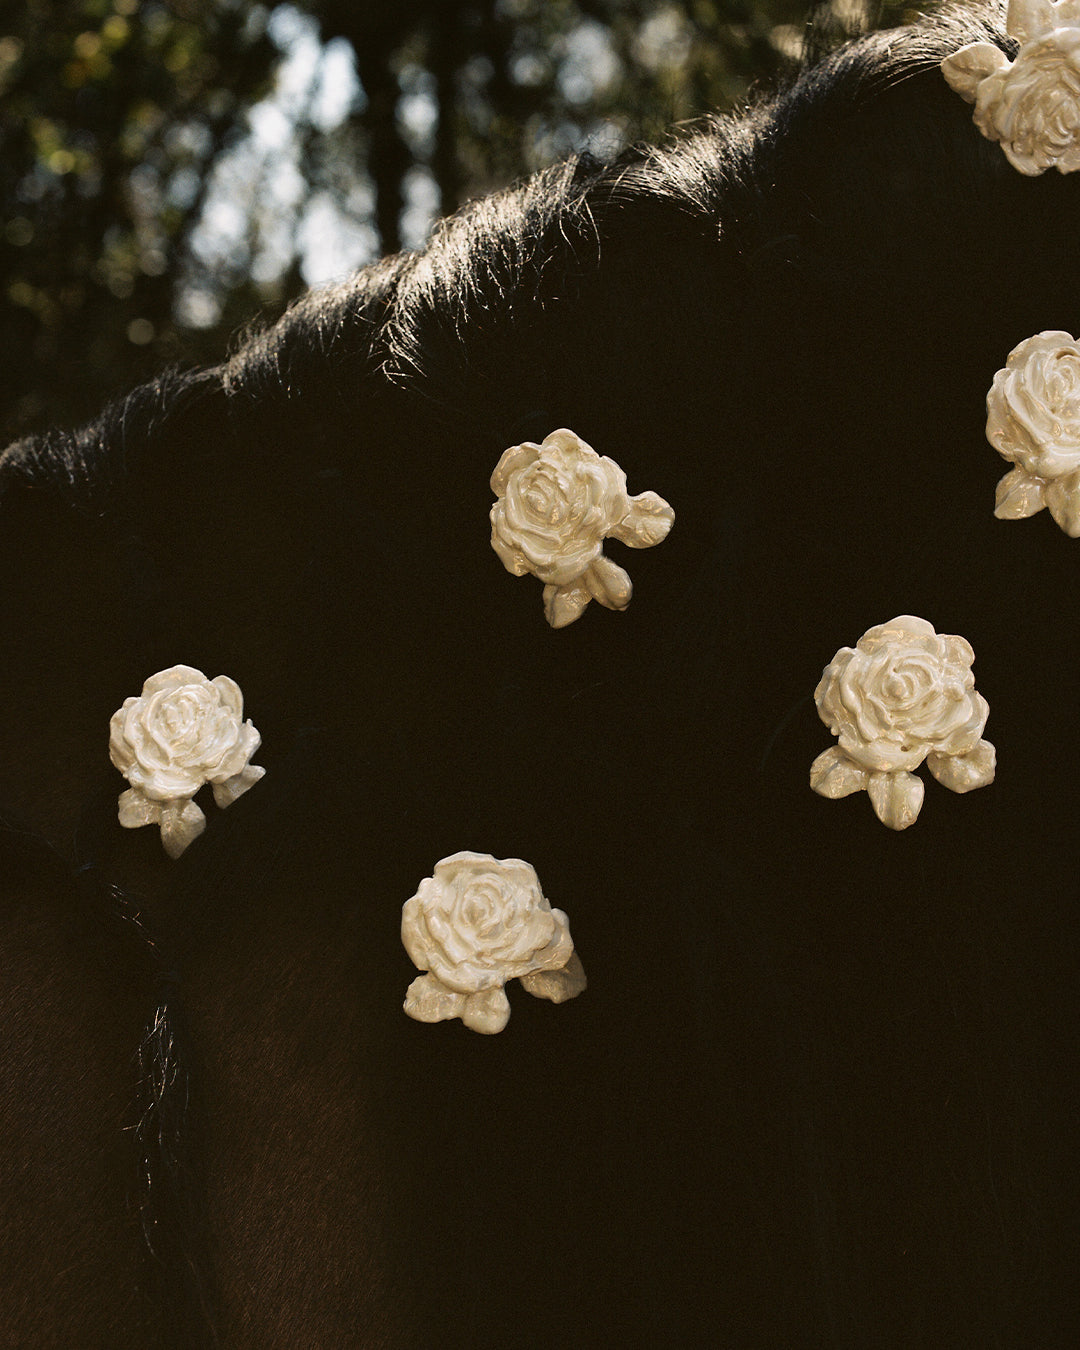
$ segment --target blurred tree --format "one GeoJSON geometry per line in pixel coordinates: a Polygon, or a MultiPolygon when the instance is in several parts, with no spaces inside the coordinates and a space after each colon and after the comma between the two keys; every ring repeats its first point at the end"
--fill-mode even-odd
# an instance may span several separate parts
{"type": "Polygon", "coordinates": [[[39,420],[45,412],[60,417],[83,415],[119,386],[163,363],[175,347],[174,283],[190,225],[200,215],[206,168],[236,134],[244,108],[267,87],[277,54],[243,3],[212,0],[138,4],[137,0],[7,1],[0,8],[0,197],[4,206],[0,256],[0,331],[9,379],[0,414],[11,429],[39,420]]]}
{"type": "Polygon", "coordinates": [[[398,248],[408,169],[426,165],[435,183],[440,213],[454,209],[464,198],[506,182],[582,145],[609,152],[630,138],[659,136],[671,123],[737,102],[754,79],[771,80],[797,54],[788,32],[777,39],[778,24],[804,16],[805,0],[517,0],[461,0],[452,6],[435,0],[408,0],[391,8],[358,6],[347,0],[297,0],[318,19],[324,37],[344,38],[356,54],[359,77],[368,100],[357,121],[366,134],[368,170],[375,184],[379,235],[387,251],[398,248]],[[430,134],[416,133],[401,116],[402,99],[428,98],[434,111],[430,134]]]}
{"type": "MultiPolygon", "coordinates": [[[[769,82],[799,55],[807,0],[397,0],[392,4],[359,4],[352,0],[295,0],[270,6],[238,0],[0,0],[0,331],[9,377],[0,401],[2,439],[47,420],[71,423],[170,360],[217,359],[231,330],[264,303],[277,303],[383,253],[420,244],[434,216],[577,148],[612,154],[632,139],[659,137],[670,124],[739,103],[754,81],[769,82]]],[[[819,11],[817,29],[837,38],[869,25],[867,0],[829,0],[819,11]]],[[[877,23],[898,21],[898,0],[876,0],[877,23]]]]}

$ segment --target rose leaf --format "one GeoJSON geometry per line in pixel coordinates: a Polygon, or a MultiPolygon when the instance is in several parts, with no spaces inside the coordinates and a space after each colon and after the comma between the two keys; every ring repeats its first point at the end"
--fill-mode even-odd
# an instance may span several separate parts
{"type": "Polygon", "coordinates": [[[578,619],[590,602],[591,596],[587,587],[580,578],[560,587],[550,583],[544,586],[543,596],[544,612],[549,625],[556,629],[564,627],[578,619]]]}
{"type": "Polygon", "coordinates": [[[425,974],[419,976],[409,985],[403,1007],[407,1015],[419,1021],[432,1023],[461,1016],[466,996],[446,988],[434,975],[425,974]]]}
{"type": "Polygon", "coordinates": [[[574,951],[564,967],[554,970],[535,971],[520,977],[520,984],[533,996],[547,999],[558,1004],[577,996],[587,987],[587,980],[579,957],[574,951]]]}
{"type": "Polygon", "coordinates": [[[164,805],[161,814],[161,832],[164,849],[168,856],[174,860],[180,857],[189,845],[202,834],[206,826],[205,816],[197,804],[191,799],[175,799],[164,805]]]}
{"type": "Polygon", "coordinates": [[[1011,64],[999,48],[988,42],[976,42],[963,47],[945,58],[940,65],[945,78],[952,88],[970,103],[974,104],[979,86],[985,78],[1011,64]]]}
{"type": "Polygon", "coordinates": [[[810,772],[810,785],[815,792],[830,799],[837,799],[865,789],[868,781],[868,773],[852,761],[844,751],[835,746],[823,752],[814,760],[810,772]]]}
{"type": "Polygon", "coordinates": [[[629,603],[632,595],[632,582],[625,570],[602,554],[587,569],[582,578],[591,596],[602,605],[612,610],[624,610],[629,603]]]}
{"type": "Polygon", "coordinates": [[[992,743],[983,738],[969,754],[950,756],[931,752],[927,757],[927,765],[935,779],[954,792],[965,793],[990,784],[994,781],[996,766],[996,751],[992,743]]]}
{"type": "Polygon", "coordinates": [[[629,498],[630,509],[627,515],[609,532],[610,536],[631,547],[638,548],[652,547],[661,542],[668,534],[674,521],[674,512],[670,505],[655,492],[649,491],[629,498]]]}
{"type": "Polygon", "coordinates": [[[213,784],[213,794],[216,805],[220,808],[227,808],[261,779],[266,771],[264,767],[249,764],[243,770],[222,782],[213,784]]]}
{"type": "Polygon", "coordinates": [[[921,779],[913,774],[902,771],[870,773],[867,789],[872,805],[879,819],[889,828],[898,831],[908,828],[917,818],[923,802],[924,785],[921,779]]]}
{"type": "Polygon", "coordinates": [[[161,817],[161,808],[159,803],[153,801],[136,789],[129,789],[120,794],[118,801],[118,811],[119,823],[126,828],[136,828],[146,825],[159,822],[161,817]]]}
{"type": "Polygon", "coordinates": [[[1022,468],[1018,466],[1001,478],[997,484],[994,515],[1000,519],[1020,519],[1029,517],[1041,511],[1046,505],[1043,480],[1029,474],[1022,468]]]}
{"type": "Polygon", "coordinates": [[[1053,518],[1063,531],[1073,538],[1080,537],[1080,473],[1073,473],[1050,482],[1045,492],[1046,503],[1053,518]]]}
{"type": "Polygon", "coordinates": [[[465,997],[460,1015],[462,1020],[470,1029],[485,1034],[496,1034],[504,1028],[509,1020],[510,1006],[504,990],[501,986],[496,986],[465,997]]]}

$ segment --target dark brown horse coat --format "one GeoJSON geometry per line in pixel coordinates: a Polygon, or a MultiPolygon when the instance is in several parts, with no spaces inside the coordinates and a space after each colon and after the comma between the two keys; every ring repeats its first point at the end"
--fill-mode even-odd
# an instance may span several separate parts
{"type": "Polygon", "coordinates": [[[2,1254],[0,1339],[17,1346],[452,1347],[629,1345],[1011,1347],[1069,1344],[1067,1237],[1074,1148],[1080,549],[1044,516],[1007,525],[991,515],[1000,462],[983,439],[984,393],[1013,345],[1038,330],[1080,327],[1077,177],[1021,178],[937,71],[942,55],[983,36],[1012,52],[995,13],[937,19],[849,46],[743,119],[607,167],[575,160],[447,220],[423,254],[394,258],[304,302],[216,370],[163,377],[80,431],[21,442],[0,459],[0,589],[7,639],[0,667],[0,919],[2,1254]],[[929,783],[922,818],[902,835],[883,829],[863,796],[829,803],[809,791],[809,763],[830,743],[811,694],[834,650],[900,612],[970,639],[1000,766],[993,786],[961,798],[929,783]],[[398,941],[400,907],[439,858],[463,848],[528,859],[570,924],[591,985],[559,1008],[510,987],[511,1023],[496,1037],[409,1021],[400,1006],[414,972],[398,941]],[[674,505],[677,525],[663,546],[631,556],[632,605],[550,631],[535,580],[510,578],[488,545],[489,474],[505,447],[566,425],[674,505]],[[172,864],[153,830],[122,831],[106,746],[109,714],[153,672],[179,662],[236,678],[262,737],[266,777],[172,864]]]}

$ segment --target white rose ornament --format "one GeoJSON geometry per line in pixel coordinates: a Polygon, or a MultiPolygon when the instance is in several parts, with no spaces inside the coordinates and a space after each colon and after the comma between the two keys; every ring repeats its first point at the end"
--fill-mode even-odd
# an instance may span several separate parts
{"type": "Polygon", "coordinates": [[[1080,0],[1009,0],[1005,30],[1022,45],[1013,63],[991,42],[975,42],[944,58],[940,66],[949,85],[974,106],[974,121],[984,136],[999,143],[1011,164],[1022,174],[1035,177],[1052,167],[1065,174],[1080,169],[1080,0]]]}
{"type": "Polygon", "coordinates": [[[401,935],[407,953],[422,974],[409,985],[403,1011],[416,1020],[430,1022],[459,1018],[472,1030],[491,1035],[504,1029],[511,1010],[503,985],[516,977],[530,993],[560,1003],[577,996],[586,986],[586,979],[570,936],[567,915],[544,898],[536,872],[528,863],[514,858],[499,860],[490,855],[463,851],[440,860],[402,910],[401,935]]]}
{"type": "Polygon", "coordinates": [[[994,515],[1003,519],[1020,519],[1047,508],[1055,521],[1070,537],[1080,537],[1080,346],[1067,331],[1045,331],[1020,343],[1008,356],[1006,366],[996,374],[987,399],[986,439],[1014,468],[998,482],[994,515]]]}
{"type": "Polygon", "coordinates": [[[964,793],[992,783],[995,773],[995,748],[981,737],[990,708],[974,687],[972,646],[961,636],[938,634],[926,620],[905,614],[868,630],[854,648],[841,648],[827,666],[814,694],[820,716],[840,743],[815,758],[810,775],[811,788],[824,797],[838,798],[866,789],[878,819],[893,830],[903,830],[916,821],[923,802],[924,784],[912,771],[925,760],[935,779],[954,792],[964,793]]]}
{"type": "Polygon", "coordinates": [[[489,480],[498,499],[490,510],[492,546],[508,571],[518,577],[530,572],[544,582],[543,602],[546,619],[553,628],[562,628],[579,618],[593,598],[608,609],[623,610],[629,603],[633,589],[627,572],[602,554],[603,542],[608,536],[637,549],[650,547],[664,540],[675,518],[671,506],[652,491],[629,497],[624,472],[611,458],[601,456],[572,431],[564,428],[554,431],[540,443],[527,442],[505,450],[489,480]]]}
{"type": "Polygon", "coordinates": [[[158,823],[166,853],[175,860],[205,830],[205,815],[192,798],[204,784],[211,783],[216,804],[226,808],[264,776],[265,769],[249,763],[262,739],[250,720],[243,722],[243,697],[237,684],[226,675],[210,680],[195,668],[179,665],[153,675],[145,682],[140,696],[127,698],[110,720],[110,760],[132,786],[119,796],[119,822],[128,829],[158,823]]]}

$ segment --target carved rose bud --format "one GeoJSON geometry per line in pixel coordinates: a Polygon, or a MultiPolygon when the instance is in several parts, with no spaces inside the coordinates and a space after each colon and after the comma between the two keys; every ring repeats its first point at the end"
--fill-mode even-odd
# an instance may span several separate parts
{"type": "Polygon", "coordinates": [[[471,1029],[490,1034],[503,1030],[509,1017],[509,1005],[503,987],[507,979],[520,978],[530,992],[559,1003],[577,995],[585,986],[585,977],[575,953],[565,912],[552,908],[542,893],[535,869],[520,859],[496,860],[492,855],[463,851],[441,860],[402,909],[401,929],[403,944],[416,967],[427,972],[410,985],[404,1006],[406,1014],[425,1022],[460,1017],[471,1029]]]}
{"type": "Polygon", "coordinates": [[[1024,175],[1036,176],[1053,167],[1064,173],[1080,170],[1080,0],[1011,0],[1005,30],[1022,43],[1013,63],[993,43],[979,42],[965,46],[941,62],[944,75],[952,87],[975,106],[974,121],[984,136],[1000,143],[1011,164],[1024,175]]]}
{"type": "Polygon", "coordinates": [[[820,715],[840,744],[817,757],[811,770],[811,786],[822,795],[836,798],[866,788],[879,818],[893,829],[905,828],[916,820],[923,800],[923,783],[911,772],[925,760],[935,778],[954,791],[965,792],[992,782],[994,774],[994,748],[981,738],[989,710],[986,701],[974,688],[972,648],[962,636],[940,635],[923,619],[905,615],[868,630],[854,648],[841,648],[825,670],[814,694],[820,715]]]}
{"type": "Polygon", "coordinates": [[[659,543],[669,531],[675,515],[668,504],[651,491],[632,498],[627,494],[625,473],[612,459],[600,456],[572,431],[560,428],[539,444],[527,442],[505,451],[491,477],[491,486],[498,499],[490,510],[492,546],[508,571],[519,577],[530,572],[544,582],[545,615],[552,627],[562,627],[578,618],[592,598],[610,609],[626,608],[633,592],[628,574],[602,554],[603,540],[609,536],[641,549],[659,543]]]}
{"type": "Polygon", "coordinates": [[[216,805],[226,808],[264,775],[265,769],[249,764],[262,739],[250,720],[243,722],[243,699],[238,685],[226,675],[210,680],[195,668],[179,665],[158,673],[146,681],[139,697],[128,697],[110,720],[110,760],[132,786],[119,797],[119,823],[128,828],[160,823],[165,851],[175,859],[205,828],[205,816],[191,798],[206,783],[212,784],[216,805]]]}
{"type": "Polygon", "coordinates": [[[1071,537],[1080,537],[1080,345],[1065,331],[1046,331],[1023,341],[1009,354],[1005,368],[997,372],[987,399],[986,437],[1002,457],[1017,466],[998,483],[995,515],[1007,519],[1024,518],[1048,507],[1056,523],[1071,537]]]}

